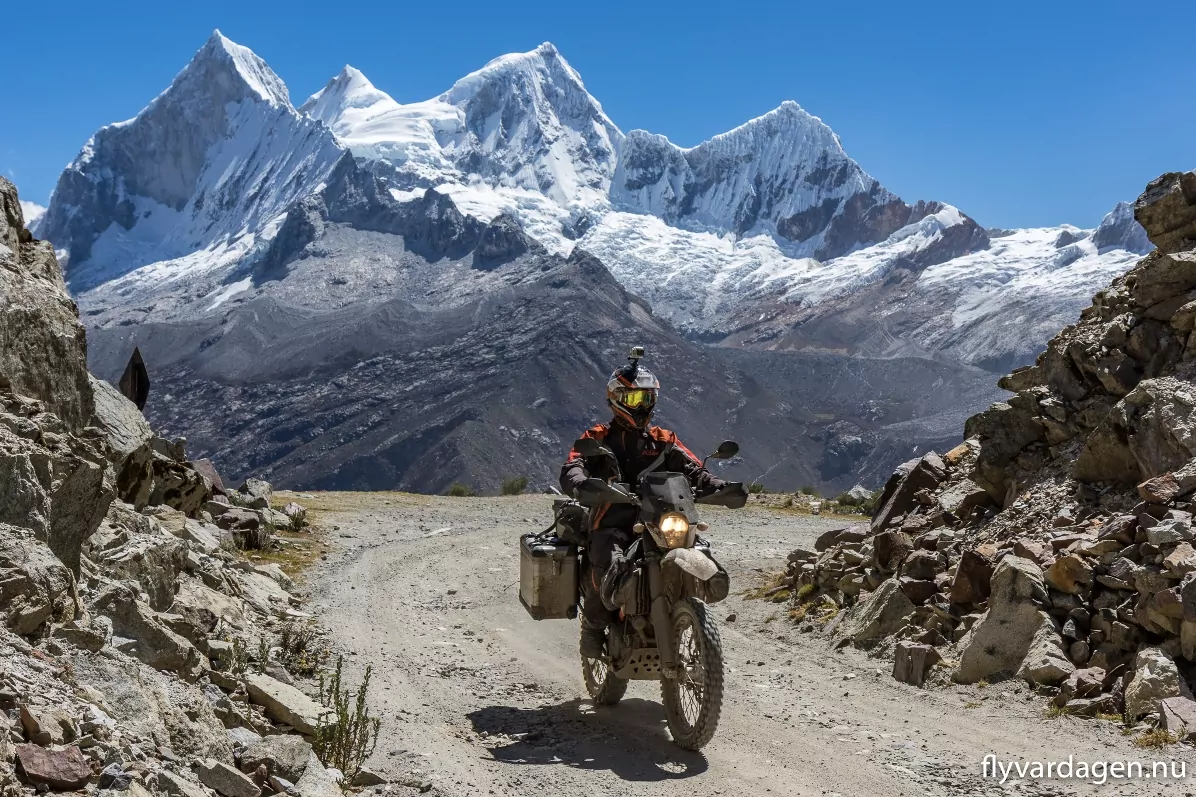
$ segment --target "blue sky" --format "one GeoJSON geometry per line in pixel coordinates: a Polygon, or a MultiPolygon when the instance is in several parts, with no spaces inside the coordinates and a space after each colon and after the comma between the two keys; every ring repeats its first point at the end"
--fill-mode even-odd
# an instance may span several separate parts
{"type": "Polygon", "coordinates": [[[430,98],[494,56],[554,42],[618,126],[663,133],[680,145],[693,145],[793,98],[836,130],[850,155],[889,188],[908,200],[934,199],[954,204],[987,226],[1094,225],[1117,200],[1135,198],[1147,181],[1164,171],[1196,168],[1196,51],[1190,46],[1196,3],[1170,0],[1141,3],[1056,0],[989,2],[702,2],[471,2],[224,2],[19,2],[4,11],[5,102],[0,105],[0,172],[17,182],[23,197],[45,204],[60,171],[98,126],[132,116],[168,84],[215,28],[254,50],[286,81],[297,105],[349,62],[401,102],[430,98]]]}

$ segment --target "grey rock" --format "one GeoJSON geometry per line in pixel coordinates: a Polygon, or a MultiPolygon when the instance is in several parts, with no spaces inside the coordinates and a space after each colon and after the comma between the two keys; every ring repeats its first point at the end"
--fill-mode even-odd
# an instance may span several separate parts
{"type": "Polygon", "coordinates": [[[94,415],[94,401],[87,364],[87,352],[84,329],[79,321],[77,308],[68,293],[50,242],[34,240],[24,224],[16,189],[10,181],[0,176],[0,280],[0,389],[42,401],[47,411],[59,417],[70,431],[80,432],[94,415]]]}
{"type": "MultiPolygon", "coordinates": [[[[1152,242],[1163,252],[1173,252],[1186,248],[1191,241],[1196,240],[1196,204],[1191,197],[1196,197],[1196,174],[1189,172],[1164,174],[1150,183],[1134,205],[1134,216],[1144,229],[1152,242]]],[[[1172,290],[1175,294],[1181,290],[1172,290]]]]}
{"type": "Polygon", "coordinates": [[[921,457],[907,462],[898,468],[886,484],[878,503],[878,509],[872,520],[872,529],[877,532],[884,529],[898,516],[904,514],[919,505],[914,495],[923,489],[935,489],[945,476],[946,470],[944,463],[933,451],[921,457]]]}
{"type": "Polygon", "coordinates": [[[873,593],[853,607],[836,628],[836,633],[855,642],[865,642],[892,635],[905,626],[916,607],[901,590],[897,579],[887,579],[873,593]]]}
{"type": "Polygon", "coordinates": [[[152,430],[139,409],[110,384],[91,376],[97,422],[106,432],[109,452],[108,457],[114,468],[116,493],[119,499],[139,509],[147,505],[153,485],[153,451],[149,444],[153,436],[152,430]]]}
{"type": "Polygon", "coordinates": [[[342,793],[340,786],[341,775],[336,770],[326,769],[319,761],[313,753],[309,759],[302,778],[296,783],[296,787],[301,797],[341,797],[342,793]]]}
{"type": "Polygon", "coordinates": [[[210,797],[210,793],[201,785],[165,768],[158,770],[156,778],[159,790],[173,797],[210,797]]]}
{"type": "Polygon", "coordinates": [[[228,764],[212,759],[206,759],[195,770],[201,782],[224,797],[260,797],[261,791],[252,780],[228,764]]]}
{"type": "Polygon", "coordinates": [[[312,746],[300,736],[284,734],[264,737],[261,741],[248,745],[241,754],[241,770],[246,773],[251,773],[264,764],[271,776],[275,775],[292,782],[300,781],[312,755],[312,746]]]}
{"type": "Polygon", "coordinates": [[[1175,696],[1160,700],[1160,718],[1163,729],[1182,740],[1189,740],[1196,735],[1196,702],[1187,697],[1175,696]]]}
{"type": "Polygon", "coordinates": [[[1144,648],[1138,652],[1134,662],[1134,674],[1126,686],[1125,695],[1125,710],[1127,718],[1132,722],[1147,714],[1160,712],[1160,702],[1167,698],[1180,697],[1192,697],[1180,675],[1173,658],[1159,648],[1144,648]]]}
{"type": "Polygon", "coordinates": [[[196,677],[203,665],[203,657],[189,641],[170,630],[156,615],[150,607],[138,600],[127,587],[117,585],[109,588],[95,597],[92,603],[93,610],[111,619],[114,633],[136,640],[136,657],[146,664],[157,669],[176,672],[187,677],[196,677]]]}
{"type": "Polygon", "coordinates": [[[295,687],[283,683],[267,675],[251,673],[246,675],[245,682],[251,701],[255,704],[261,706],[273,721],[291,726],[300,733],[310,736],[314,735],[320,718],[329,711],[295,687]]]}

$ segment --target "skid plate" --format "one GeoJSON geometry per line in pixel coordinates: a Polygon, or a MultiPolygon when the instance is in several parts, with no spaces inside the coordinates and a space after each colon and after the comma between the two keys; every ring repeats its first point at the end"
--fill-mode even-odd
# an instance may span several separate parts
{"type": "Polygon", "coordinates": [[[662,674],[660,654],[656,648],[638,648],[633,650],[624,664],[614,673],[617,677],[627,680],[662,680],[662,674]]]}

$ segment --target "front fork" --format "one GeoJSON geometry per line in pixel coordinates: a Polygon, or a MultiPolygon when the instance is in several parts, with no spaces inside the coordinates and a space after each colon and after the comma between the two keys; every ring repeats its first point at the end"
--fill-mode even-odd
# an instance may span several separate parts
{"type": "Polygon", "coordinates": [[[651,616],[658,650],[661,660],[661,668],[665,678],[676,679],[679,675],[679,664],[673,644],[673,630],[670,607],[665,595],[660,553],[653,553],[646,557],[649,594],[651,601],[651,616]]]}

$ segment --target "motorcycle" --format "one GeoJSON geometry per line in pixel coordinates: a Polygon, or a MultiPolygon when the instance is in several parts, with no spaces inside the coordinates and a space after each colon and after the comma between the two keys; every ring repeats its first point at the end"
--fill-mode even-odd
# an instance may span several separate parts
{"type": "MultiPolygon", "coordinates": [[[[709,529],[698,517],[697,504],[742,508],[748,497],[742,483],[731,483],[706,495],[696,495],[685,474],[648,469],[633,485],[622,483],[615,454],[595,439],[582,438],[573,446],[584,458],[608,458],[616,477],[610,482],[593,477],[582,484],[574,501],[558,500],[556,528],[574,536],[579,549],[577,597],[580,603],[583,585],[591,583],[582,529],[588,528],[588,511],[606,504],[629,504],[637,507],[636,537],[621,560],[615,559],[619,577],[607,579],[608,589],[600,596],[609,609],[618,609],[618,620],[607,629],[605,656],[581,659],[582,673],[588,694],[596,705],[614,705],[623,697],[630,680],[659,680],[667,723],[675,743],[685,749],[698,750],[713,738],[721,711],[724,667],[719,628],[707,605],[726,598],[730,584],[728,574],[712,556],[709,543],[697,533],[709,529]]],[[[738,453],[739,445],[727,440],[708,458],[731,458],[738,453]]]]}

